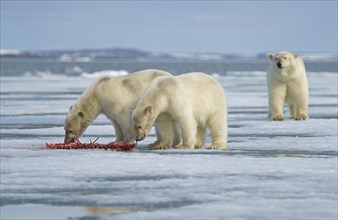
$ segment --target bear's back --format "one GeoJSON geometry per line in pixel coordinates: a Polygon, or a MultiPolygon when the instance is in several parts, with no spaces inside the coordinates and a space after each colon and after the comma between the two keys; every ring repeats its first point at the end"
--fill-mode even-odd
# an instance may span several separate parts
{"type": "Polygon", "coordinates": [[[209,75],[201,72],[194,72],[190,73],[184,74],[176,77],[176,78],[180,83],[183,87],[192,92],[196,92],[200,94],[207,93],[224,92],[223,88],[216,79],[209,75]]]}
{"type": "Polygon", "coordinates": [[[122,87],[126,90],[136,94],[142,94],[146,87],[156,78],[162,76],[173,76],[168,72],[160,70],[150,69],[149,70],[145,70],[136,72],[126,76],[120,78],[119,80],[122,87]]]}
{"type": "Polygon", "coordinates": [[[147,70],[140,71],[123,76],[105,76],[101,77],[95,81],[91,87],[92,90],[94,90],[101,95],[113,97],[114,96],[121,96],[121,94],[126,95],[134,95],[139,96],[151,82],[154,78],[161,76],[171,76],[171,74],[167,72],[160,70],[151,69],[147,70]]]}
{"type": "Polygon", "coordinates": [[[110,107],[114,106],[114,108],[133,108],[136,104],[138,100],[152,80],[159,76],[166,76],[171,74],[167,72],[159,70],[145,70],[137,72],[124,76],[103,76],[96,80],[87,91],[88,94],[92,94],[99,102],[104,109],[110,107]]]}
{"type": "Polygon", "coordinates": [[[151,99],[155,99],[153,97],[157,97],[159,93],[166,95],[168,102],[171,106],[171,108],[190,105],[195,109],[201,109],[200,113],[201,112],[212,112],[216,109],[222,108],[222,109],[226,108],[226,97],[225,92],[223,88],[216,79],[204,73],[198,72],[194,72],[172,77],[160,77],[152,82],[152,86],[147,89],[150,92],[146,92],[151,99]]]}

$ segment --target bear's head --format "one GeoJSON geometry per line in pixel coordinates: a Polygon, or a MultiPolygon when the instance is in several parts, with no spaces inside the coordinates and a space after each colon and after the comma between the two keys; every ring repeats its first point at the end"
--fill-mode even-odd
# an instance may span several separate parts
{"type": "Polygon", "coordinates": [[[276,55],[269,54],[268,57],[272,64],[274,69],[281,71],[286,71],[291,68],[295,65],[295,61],[298,59],[299,55],[290,53],[290,52],[283,51],[281,52],[274,54],[276,55]]]}
{"type": "Polygon", "coordinates": [[[152,106],[148,106],[144,108],[143,107],[139,107],[134,110],[132,114],[133,127],[136,133],[136,141],[142,141],[148,135],[156,118],[155,117],[153,112],[153,108],[152,106]]]}
{"type": "Polygon", "coordinates": [[[64,142],[67,143],[71,143],[77,140],[83,133],[88,126],[86,122],[84,112],[78,109],[76,105],[72,106],[71,106],[68,114],[65,120],[64,127],[65,133],[65,137],[64,142]]]}

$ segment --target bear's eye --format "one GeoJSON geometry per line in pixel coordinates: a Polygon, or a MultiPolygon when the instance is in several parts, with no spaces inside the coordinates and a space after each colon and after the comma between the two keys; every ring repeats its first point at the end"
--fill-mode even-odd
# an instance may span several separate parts
{"type": "Polygon", "coordinates": [[[139,126],[138,125],[138,129],[141,129],[143,127],[139,126]]]}
{"type": "Polygon", "coordinates": [[[284,57],[284,60],[287,60],[287,57],[284,57]]]}
{"type": "Polygon", "coordinates": [[[73,130],[69,130],[68,133],[73,133],[73,130]]]}

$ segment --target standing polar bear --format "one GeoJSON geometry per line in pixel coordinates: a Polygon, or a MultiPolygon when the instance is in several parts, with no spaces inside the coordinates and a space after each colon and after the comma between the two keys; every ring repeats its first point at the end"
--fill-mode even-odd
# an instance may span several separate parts
{"type": "MultiPolygon", "coordinates": [[[[125,76],[114,77],[112,76],[105,76],[98,79],[80,96],[76,102],[70,109],[64,123],[65,137],[65,142],[73,142],[78,139],[99,114],[102,113],[111,120],[115,130],[116,138],[115,142],[122,145],[134,143],[136,135],[132,126],[131,117],[131,113],[143,92],[153,79],[160,76],[171,76],[171,74],[167,72],[159,70],[144,70],[125,76]]],[[[158,140],[159,143],[162,140],[158,140]]]]}
{"type": "MultiPolygon", "coordinates": [[[[212,144],[208,149],[226,149],[227,145],[227,101],[225,93],[222,86],[212,77],[204,73],[194,72],[176,76],[157,77],[148,87],[140,99],[132,115],[137,140],[143,140],[148,134],[151,127],[155,120],[162,120],[158,129],[161,133],[167,135],[170,139],[174,134],[173,126],[178,125],[181,130],[183,143],[174,148],[183,149],[202,148],[205,144],[205,137],[207,128],[211,129],[212,144]]],[[[158,145],[153,149],[166,149],[171,147],[158,145]]]]}
{"type": "Polygon", "coordinates": [[[270,64],[267,75],[268,92],[269,98],[269,119],[276,121],[280,121],[284,119],[283,112],[284,103],[288,103],[292,120],[304,120],[308,119],[308,103],[309,99],[308,84],[304,62],[298,54],[293,54],[289,52],[283,51],[273,55],[269,55],[270,64]]]}

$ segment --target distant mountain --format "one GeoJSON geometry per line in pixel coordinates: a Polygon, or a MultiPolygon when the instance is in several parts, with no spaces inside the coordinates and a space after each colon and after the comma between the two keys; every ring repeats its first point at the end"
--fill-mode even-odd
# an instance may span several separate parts
{"type": "MultiPolygon", "coordinates": [[[[71,50],[58,50],[36,51],[1,50],[0,51],[0,57],[23,58],[45,58],[58,59],[61,61],[79,61],[86,62],[99,59],[119,59],[154,60],[190,60],[211,61],[234,60],[257,60],[266,59],[268,53],[261,53],[251,56],[247,56],[238,54],[214,53],[157,53],[134,49],[122,48],[113,48],[111,49],[93,49],[71,50]]],[[[299,53],[306,60],[337,60],[337,55],[328,53],[299,53]]]]}
{"type": "Polygon", "coordinates": [[[20,57],[43,58],[55,58],[67,60],[68,59],[85,58],[85,57],[93,59],[107,58],[120,59],[131,59],[148,58],[150,53],[144,51],[133,49],[115,48],[113,49],[94,49],[72,50],[59,50],[37,51],[25,51],[21,52],[16,50],[1,50],[0,57],[20,57]]]}

